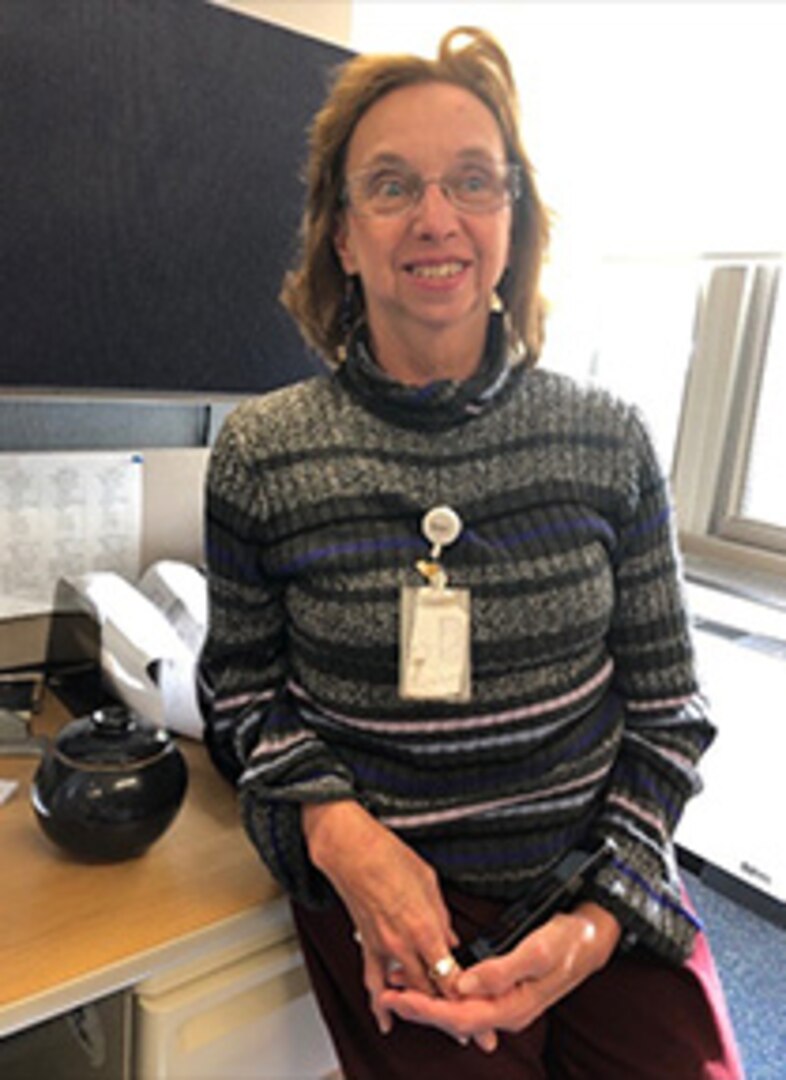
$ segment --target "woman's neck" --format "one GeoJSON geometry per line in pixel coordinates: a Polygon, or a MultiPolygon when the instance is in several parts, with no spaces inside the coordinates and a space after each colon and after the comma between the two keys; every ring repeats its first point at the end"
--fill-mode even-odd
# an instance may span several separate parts
{"type": "Polygon", "coordinates": [[[441,380],[464,381],[476,372],[483,354],[487,329],[485,325],[478,325],[470,328],[451,326],[436,330],[432,328],[403,335],[399,332],[394,335],[385,332],[385,327],[371,325],[368,329],[376,363],[394,380],[406,385],[418,386],[441,380]]]}

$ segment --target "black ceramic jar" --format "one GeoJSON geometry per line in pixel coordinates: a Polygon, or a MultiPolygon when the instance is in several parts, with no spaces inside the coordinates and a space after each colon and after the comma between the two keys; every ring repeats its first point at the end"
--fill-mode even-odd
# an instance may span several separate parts
{"type": "Polygon", "coordinates": [[[168,733],[123,706],[110,706],[68,723],[46,751],[33,780],[31,796],[36,817],[49,838],[78,857],[93,860],[121,860],[141,854],[168,828],[182,803],[187,785],[187,768],[182,754],[168,733]]]}

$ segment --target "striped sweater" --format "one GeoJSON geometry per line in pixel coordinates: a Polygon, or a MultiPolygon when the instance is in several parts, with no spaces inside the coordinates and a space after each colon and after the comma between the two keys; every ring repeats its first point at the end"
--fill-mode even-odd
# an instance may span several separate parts
{"type": "Polygon", "coordinates": [[[588,894],[613,912],[642,943],[675,962],[689,953],[697,923],[681,902],[670,837],[686,800],[700,787],[694,763],[714,735],[697,689],[665,484],[637,411],[551,372],[518,368],[489,376],[474,401],[451,413],[418,392],[391,385],[387,405],[372,377],[324,376],[244,403],[227,420],[211,455],[207,495],[207,550],[210,590],[210,627],[201,662],[208,747],[222,770],[238,780],[245,824],[264,861],[286,890],[306,904],[322,904],[332,893],[308,858],[299,824],[301,802],[354,798],[415,848],[451,884],[467,892],[503,899],[519,896],[567,850],[591,838],[613,836],[618,856],[598,874],[588,894]],[[398,695],[398,605],[401,586],[422,584],[414,563],[429,553],[420,520],[435,505],[451,505],[465,525],[442,559],[452,585],[470,588],[472,599],[472,698],[462,704],[403,700],[398,695]]]}

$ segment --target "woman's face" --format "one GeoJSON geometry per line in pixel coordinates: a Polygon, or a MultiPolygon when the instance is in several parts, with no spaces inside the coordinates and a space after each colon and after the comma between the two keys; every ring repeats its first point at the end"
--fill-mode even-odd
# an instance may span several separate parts
{"type": "MultiPolygon", "coordinates": [[[[484,336],[492,293],[508,262],[512,208],[507,204],[491,212],[472,213],[455,208],[437,184],[427,184],[419,202],[396,216],[373,216],[354,203],[350,183],[350,200],[336,234],[336,248],[346,273],[361,277],[370,331],[375,342],[423,340],[423,332],[453,328],[484,336]]],[[[453,84],[434,82],[395,89],[370,107],[357,124],[348,147],[345,171],[348,178],[390,165],[431,180],[475,164],[482,168],[504,165],[506,158],[503,136],[491,111],[473,93],[453,84]]]]}

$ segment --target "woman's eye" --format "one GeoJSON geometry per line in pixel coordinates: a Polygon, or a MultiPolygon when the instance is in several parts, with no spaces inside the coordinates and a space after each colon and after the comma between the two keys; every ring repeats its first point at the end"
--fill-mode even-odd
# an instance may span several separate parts
{"type": "Polygon", "coordinates": [[[457,180],[460,190],[470,194],[488,191],[493,185],[493,179],[490,174],[482,171],[475,171],[462,174],[457,180]]]}
{"type": "Polygon", "coordinates": [[[402,175],[396,174],[386,174],[372,178],[370,182],[370,191],[374,197],[390,199],[398,198],[406,194],[409,189],[407,178],[402,175]]]}

